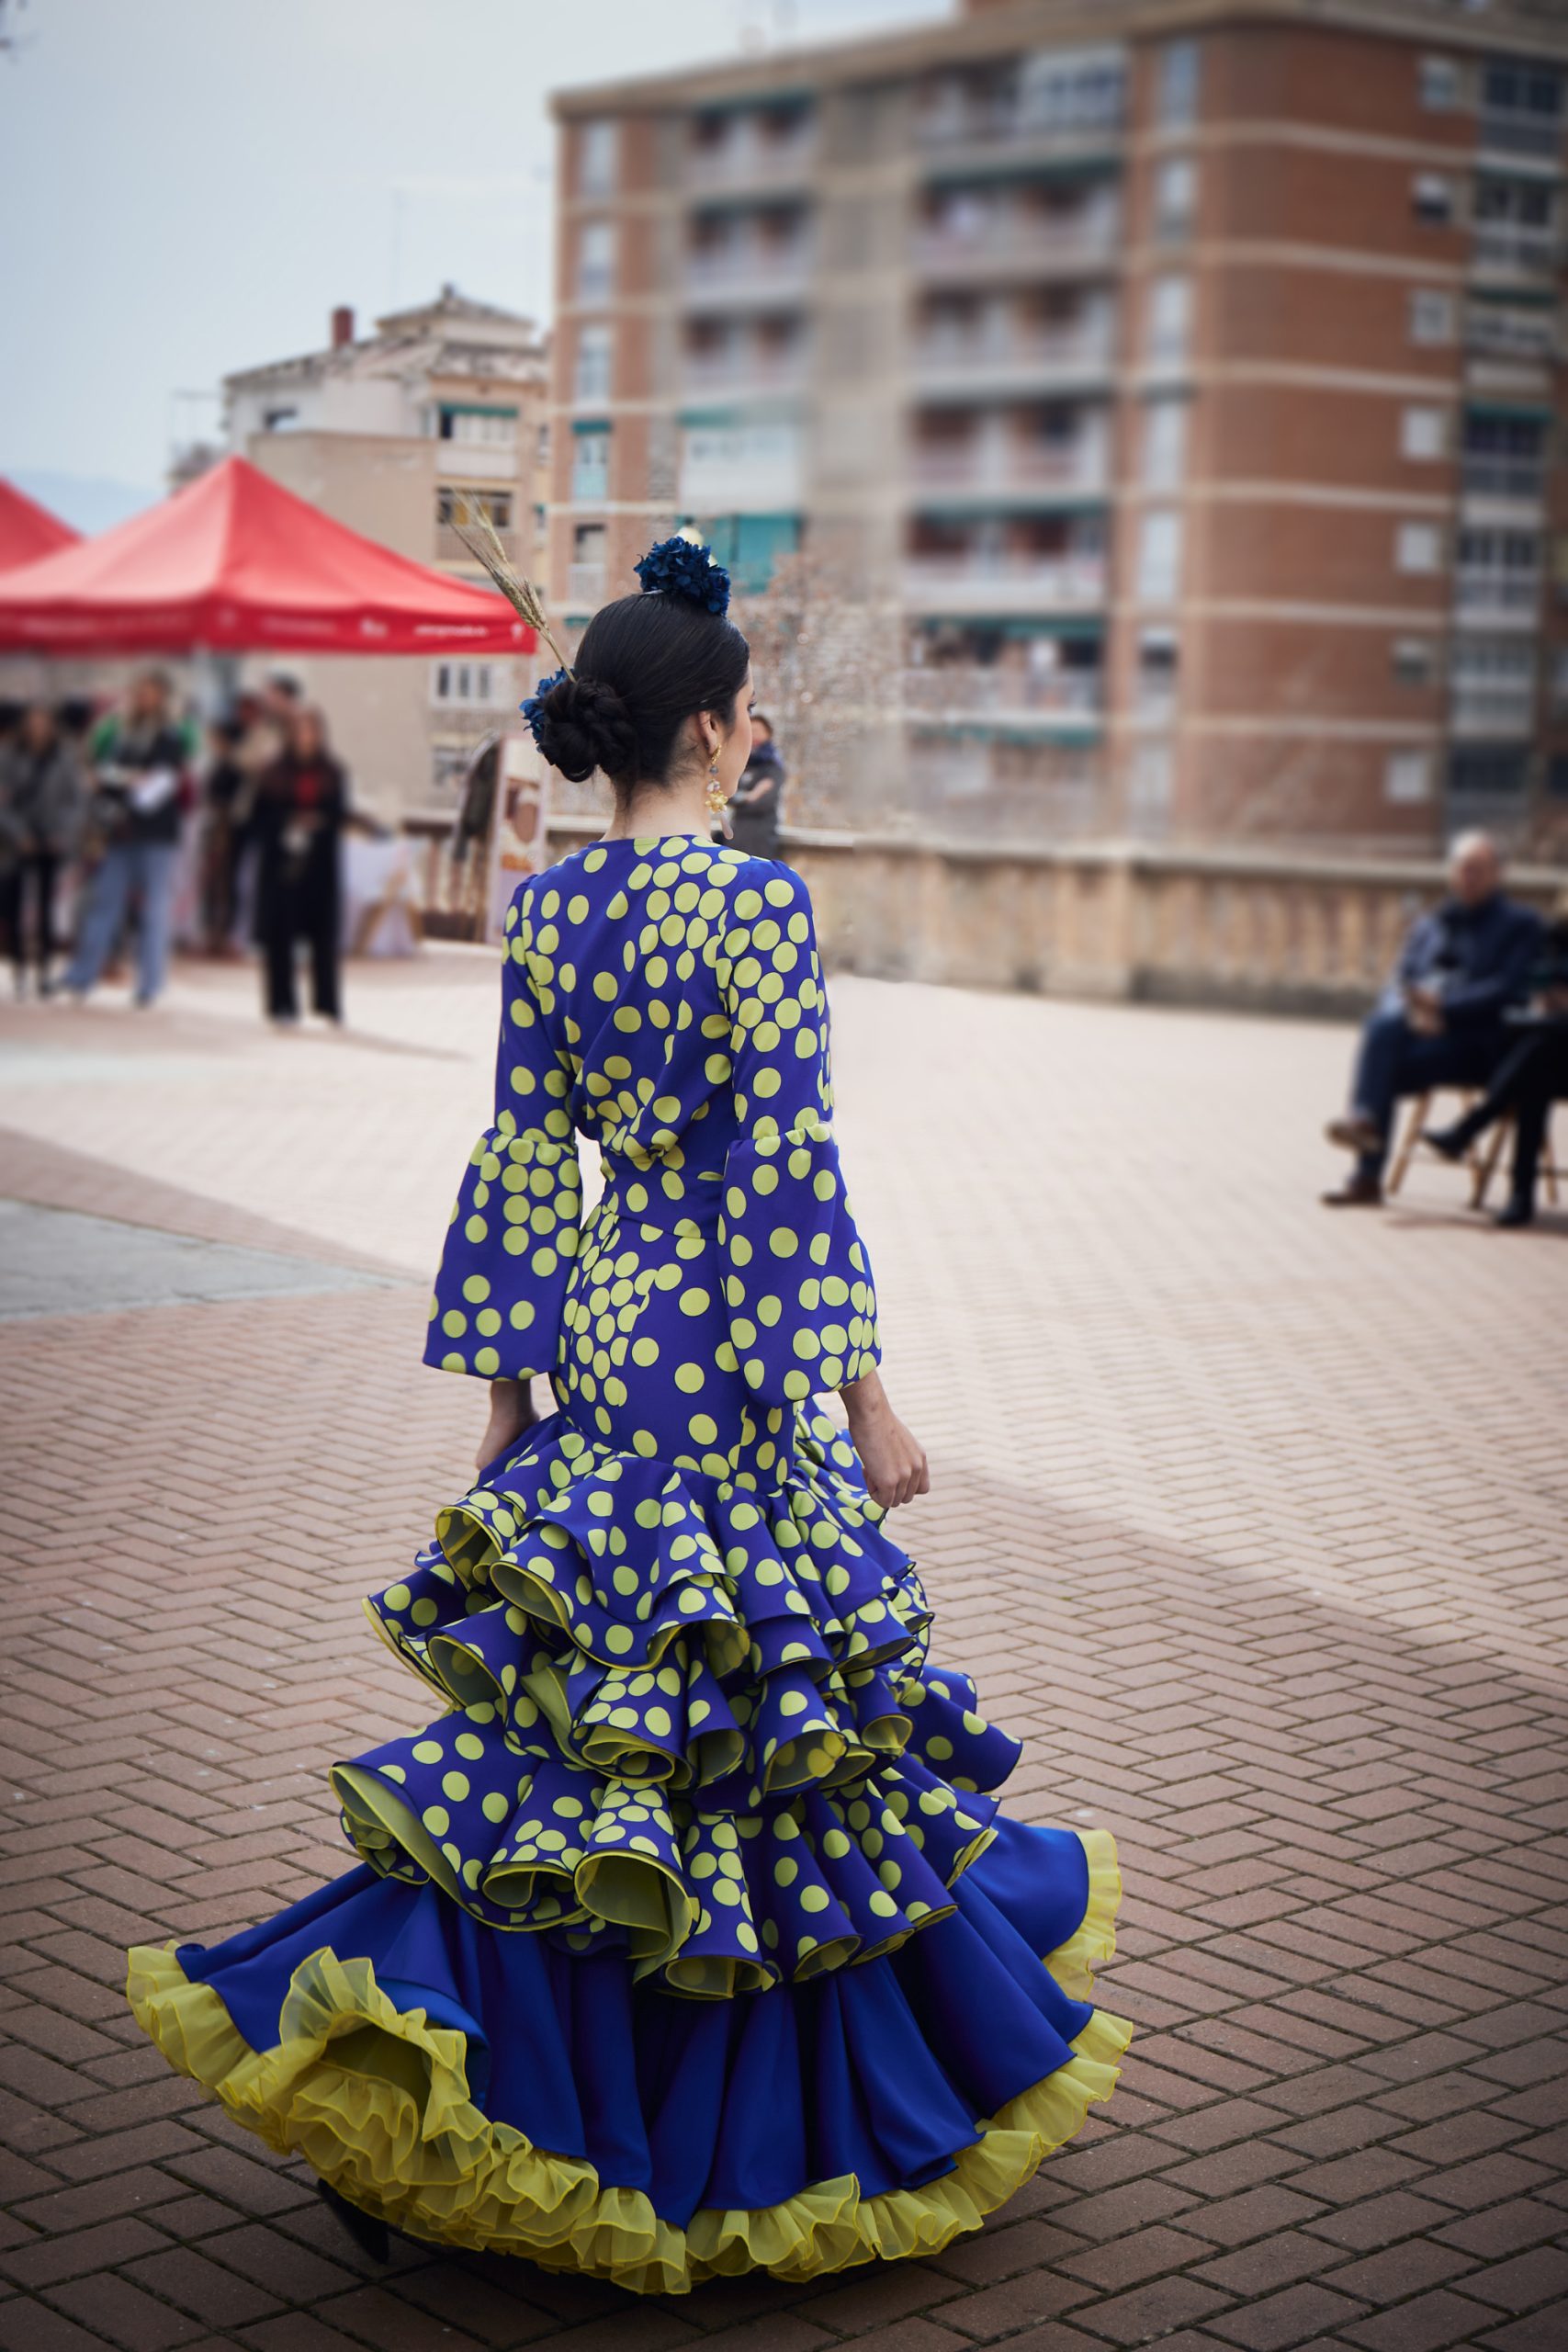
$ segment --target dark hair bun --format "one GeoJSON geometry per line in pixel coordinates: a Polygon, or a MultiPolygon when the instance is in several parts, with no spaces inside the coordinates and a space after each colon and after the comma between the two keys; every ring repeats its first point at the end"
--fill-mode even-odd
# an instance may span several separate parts
{"type": "Polygon", "coordinates": [[[638,751],[637,732],[622,695],[604,679],[576,675],[560,680],[543,699],[535,725],[536,739],[546,760],[571,782],[584,782],[597,770],[613,778],[636,778],[638,751]]]}

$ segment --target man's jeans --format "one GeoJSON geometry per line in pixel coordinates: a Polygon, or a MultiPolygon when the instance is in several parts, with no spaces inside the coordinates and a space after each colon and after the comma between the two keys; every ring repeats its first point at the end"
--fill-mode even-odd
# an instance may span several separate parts
{"type": "Polygon", "coordinates": [[[1401,1003],[1384,1001],[1364,1025],[1352,1096],[1353,1109],[1375,1124],[1381,1138],[1378,1148],[1360,1156],[1358,1173],[1371,1180],[1381,1180],[1398,1098],[1446,1085],[1485,1086],[1507,1042],[1496,1023],[1486,1021],[1428,1037],[1413,1031],[1401,1003]]]}
{"type": "Polygon", "coordinates": [[[136,1001],[148,1004],[160,993],[166,977],[170,948],[178,844],[123,843],[109,847],[91,879],[79,920],[75,952],[64,983],[73,990],[87,991],[96,984],[120,938],[133,891],[139,898],[136,1001]]]}

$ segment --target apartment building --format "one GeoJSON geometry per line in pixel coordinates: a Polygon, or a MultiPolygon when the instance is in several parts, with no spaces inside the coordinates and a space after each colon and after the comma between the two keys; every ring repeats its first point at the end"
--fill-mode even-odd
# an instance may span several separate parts
{"type": "MultiPolygon", "coordinates": [[[[227,376],[224,385],[226,444],[340,521],[404,555],[488,585],[452,525],[469,501],[482,500],[510,556],[527,569],[536,565],[547,385],[547,348],[533,321],[466,297],[446,285],[435,300],[378,319],[369,335],[356,336],[352,310],[335,310],[324,349],[227,376]]],[[[289,658],[286,665],[327,710],[363,802],[384,815],[452,811],[457,784],[482,734],[513,713],[530,673],[512,661],[289,658]]]]}
{"type": "Polygon", "coordinates": [[[800,549],[825,567],[819,636],[852,601],[862,646],[848,757],[813,764],[822,712],[793,703],[800,816],[998,839],[1110,833],[1390,851],[1429,847],[1454,823],[1483,820],[1523,842],[1568,824],[1568,480],[1562,443],[1568,10],[1540,0],[977,0],[937,27],[562,94],[548,577],[557,608],[581,625],[657,532],[694,524],[759,599],[800,549]]]}

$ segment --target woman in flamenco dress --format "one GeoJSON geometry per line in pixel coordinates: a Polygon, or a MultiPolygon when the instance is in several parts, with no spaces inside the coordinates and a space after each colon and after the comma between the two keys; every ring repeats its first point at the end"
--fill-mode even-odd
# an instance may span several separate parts
{"type": "Polygon", "coordinates": [[[790,869],[713,841],[711,817],[749,756],[750,658],[708,550],[667,540],[637,567],[644,585],[592,619],[576,659],[524,707],[545,758],[574,780],[603,771],[616,795],[607,835],[522,884],[508,912],[494,1119],[470,1154],[437,1279],[426,1361],[490,1384],[478,1484],[444,1511],[412,1573],[366,1604],[374,1624],[439,1702],[434,1722],[332,1770],[356,1868],[270,1920],[214,1947],[138,1948],[130,1956],[130,2006],[164,2054],[275,2149],[302,2154],[344,2222],[374,2249],[391,2225],[418,2241],[511,2254],[656,2294],[754,2269],[797,2281],[872,2259],[933,2253],[1006,2200],[1111,2092],[1131,2028],[1089,2004],[1090,1967],[1111,1954],[1119,1883],[1111,1838],[1009,1821],[995,1799],[1020,1746],[981,1718],[968,1678],[928,1662],[929,1611],[913,1561],[886,1532],[886,1511],[926,1488],[925,1458],[882,1388],[872,1270],[852,1218],[830,1120],[827,1011],[807,888],[790,869]],[[599,1146],[604,1190],[584,1215],[576,1136],[599,1146]],[[530,1382],[544,1378],[556,1409],[536,1417],[530,1382]],[[849,1433],[818,1400],[840,1394],[849,1433]]]}

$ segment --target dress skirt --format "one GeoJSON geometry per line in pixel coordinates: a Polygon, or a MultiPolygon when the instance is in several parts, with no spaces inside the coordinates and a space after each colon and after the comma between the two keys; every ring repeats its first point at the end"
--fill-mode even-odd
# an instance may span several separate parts
{"type": "Polygon", "coordinates": [[[850,1445],[826,1416],[801,1410],[788,1481],[769,1496],[588,1442],[559,1415],[538,1425],[450,1511],[413,1575],[367,1604],[376,1626],[446,1703],[434,1723],[333,1773],[360,1866],[270,1920],[217,1945],[135,1950],[128,1986],[134,2015],[170,2061],[278,2152],[298,2152],[339,2193],[421,2241],[509,2253],[661,2294],[751,2268],[798,2280],[874,2258],[935,2252],[1006,2200],[1111,2090],[1131,2027],[1089,2005],[1090,1970],[1111,1954],[1119,1882],[1111,1836],[1030,1826],[1001,1817],[994,1795],[1019,1747],[980,1717],[968,1679],[925,1662],[928,1611],[912,1562],[880,1530],[850,1445]]]}

